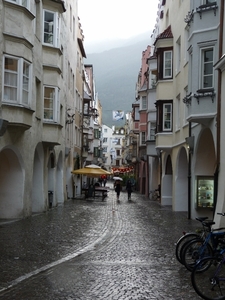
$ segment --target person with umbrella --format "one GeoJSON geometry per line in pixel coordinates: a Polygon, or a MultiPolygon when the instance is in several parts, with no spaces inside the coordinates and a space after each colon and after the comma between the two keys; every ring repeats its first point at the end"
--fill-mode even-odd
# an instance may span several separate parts
{"type": "Polygon", "coordinates": [[[115,187],[115,191],[117,195],[117,201],[119,201],[119,198],[121,190],[121,181],[117,179],[115,182],[114,187],[115,187]]]}
{"type": "Polygon", "coordinates": [[[126,185],[126,188],[128,196],[128,201],[131,201],[132,185],[131,181],[129,178],[126,185]]]}

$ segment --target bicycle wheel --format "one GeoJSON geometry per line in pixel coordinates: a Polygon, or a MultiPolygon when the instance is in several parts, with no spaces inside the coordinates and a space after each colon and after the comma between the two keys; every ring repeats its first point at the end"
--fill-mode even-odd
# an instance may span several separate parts
{"type": "Polygon", "coordinates": [[[150,200],[157,200],[157,195],[155,191],[153,190],[154,191],[150,191],[149,196],[150,200]]]}
{"type": "Polygon", "coordinates": [[[204,244],[204,241],[199,239],[195,239],[197,240],[193,240],[188,243],[183,250],[182,255],[182,261],[187,270],[192,271],[195,266],[197,262],[205,257],[213,256],[213,250],[210,244],[208,243],[204,244]]]}
{"type": "Polygon", "coordinates": [[[183,264],[181,257],[181,250],[184,245],[188,242],[189,242],[194,239],[199,238],[199,235],[196,233],[186,233],[185,235],[181,236],[177,242],[176,241],[175,247],[176,245],[175,250],[175,254],[178,261],[182,264],[183,264]]]}
{"type": "Polygon", "coordinates": [[[210,257],[207,257],[198,262],[198,263],[193,270],[191,275],[191,279],[192,285],[197,294],[201,297],[206,300],[221,300],[225,299],[225,265],[222,259],[210,257]],[[199,268],[202,268],[201,264],[209,266],[203,272],[199,272],[199,268]]]}

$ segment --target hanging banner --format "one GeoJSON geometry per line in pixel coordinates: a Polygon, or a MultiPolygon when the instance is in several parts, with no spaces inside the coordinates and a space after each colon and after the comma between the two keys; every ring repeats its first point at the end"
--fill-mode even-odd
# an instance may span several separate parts
{"type": "Polygon", "coordinates": [[[114,111],[112,112],[113,116],[113,120],[118,121],[119,120],[123,120],[124,116],[124,111],[118,110],[116,111],[114,111]]]}

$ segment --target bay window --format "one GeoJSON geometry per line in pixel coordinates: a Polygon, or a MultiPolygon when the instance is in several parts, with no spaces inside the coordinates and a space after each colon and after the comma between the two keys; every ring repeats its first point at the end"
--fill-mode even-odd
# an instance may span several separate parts
{"type": "Polygon", "coordinates": [[[9,102],[19,104],[26,106],[29,106],[30,102],[31,86],[31,64],[22,58],[5,55],[3,58],[4,75],[3,80],[4,93],[3,94],[3,102],[9,102]]]}

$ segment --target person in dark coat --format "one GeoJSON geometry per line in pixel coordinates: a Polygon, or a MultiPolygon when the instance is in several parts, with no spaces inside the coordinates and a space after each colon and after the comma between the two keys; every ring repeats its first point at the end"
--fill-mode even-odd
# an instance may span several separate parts
{"type": "Polygon", "coordinates": [[[121,184],[119,180],[116,180],[115,185],[114,183],[115,189],[115,191],[117,195],[117,201],[119,201],[119,199],[121,188],[121,184]]]}
{"type": "Polygon", "coordinates": [[[130,179],[127,181],[126,188],[128,196],[128,201],[131,200],[132,186],[131,180],[130,179]]]}

